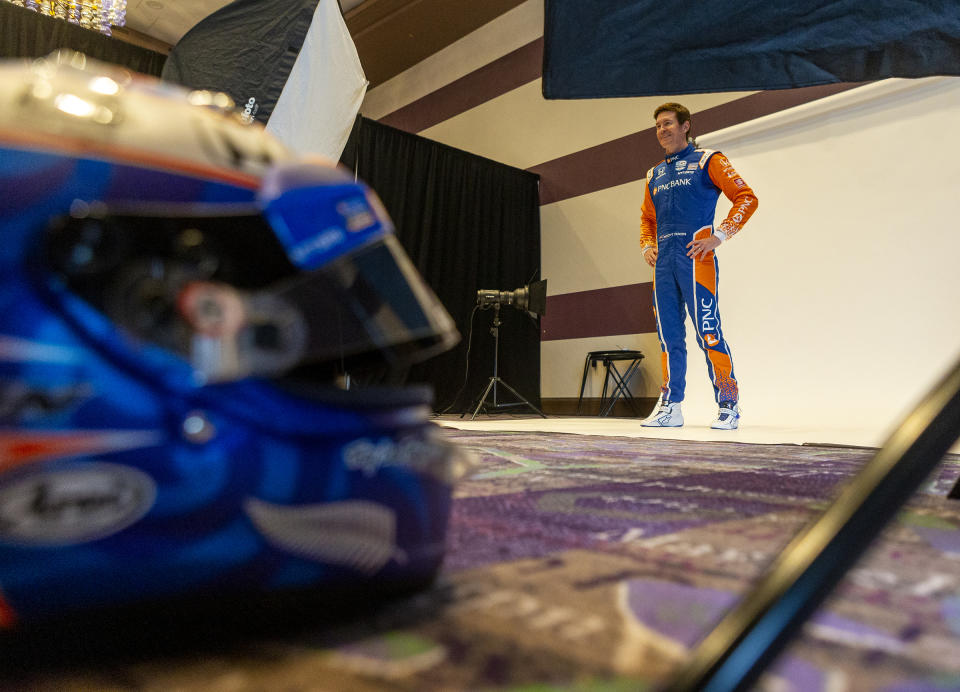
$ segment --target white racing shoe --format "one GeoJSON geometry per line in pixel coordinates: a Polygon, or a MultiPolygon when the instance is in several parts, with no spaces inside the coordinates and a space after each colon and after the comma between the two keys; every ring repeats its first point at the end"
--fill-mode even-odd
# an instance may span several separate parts
{"type": "Polygon", "coordinates": [[[720,405],[717,419],[711,425],[712,429],[732,430],[738,428],[740,417],[740,411],[738,406],[735,402],[730,401],[726,402],[721,402],[720,405]]]}
{"type": "Polygon", "coordinates": [[[684,423],[680,402],[662,402],[659,407],[656,413],[641,424],[644,427],[682,427],[684,423]]]}

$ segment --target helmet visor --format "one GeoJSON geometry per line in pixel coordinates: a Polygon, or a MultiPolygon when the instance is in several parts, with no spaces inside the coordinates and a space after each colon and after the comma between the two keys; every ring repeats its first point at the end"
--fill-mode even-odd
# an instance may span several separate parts
{"type": "Polygon", "coordinates": [[[188,360],[202,381],[227,381],[253,375],[278,375],[305,364],[329,364],[342,371],[352,367],[401,369],[450,348],[460,338],[451,318],[421,277],[394,236],[387,232],[307,272],[294,265],[261,215],[223,215],[193,218],[103,214],[63,220],[47,231],[46,262],[69,289],[96,307],[133,339],[161,346],[188,360]]]}

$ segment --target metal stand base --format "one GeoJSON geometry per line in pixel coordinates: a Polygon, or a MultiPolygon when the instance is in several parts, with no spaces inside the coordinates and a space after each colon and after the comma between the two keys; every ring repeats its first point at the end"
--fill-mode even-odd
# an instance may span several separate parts
{"type": "MultiPolygon", "coordinates": [[[[544,418],[548,418],[542,411],[531,403],[501,378],[497,376],[489,378],[488,384],[482,395],[478,404],[473,412],[470,420],[473,420],[478,414],[481,408],[485,408],[485,403],[488,396],[492,391],[494,394],[492,406],[493,410],[523,406],[528,406],[544,418]],[[514,396],[520,400],[519,402],[500,404],[496,403],[496,392],[495,388],[498,383],[508,389],[514,396]]],[[[460,416],[463,418],[466,414],[466,412],[460,416]]]]}
{"type": "MultiPolygon", "coordinates": [[[[498,375],[499,329],[502,323],[500,319],[500,306],[498,302],[493,306],[495,311],[490,331],[494,338],[494,361],[493,376],[489,378],[488,384],[482,394],[470,420],[474,419],[478,414],[481,408],[485,408],[487,398],[492,392],[492,401],[491,408],[495,410],[520,406],[528,406],[544,418],[548,418],[542,411],[531,403],[502,379],[498,375]],[[503,404],[497,404],[497,383],[508,389],[520,401],[503,404]]],[[[460,418],[466,416],[465,411],[460,418]]]]}

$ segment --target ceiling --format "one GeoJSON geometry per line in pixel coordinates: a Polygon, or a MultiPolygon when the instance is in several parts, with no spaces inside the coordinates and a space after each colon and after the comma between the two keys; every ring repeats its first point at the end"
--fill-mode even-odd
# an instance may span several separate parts
{"type": "MultiPolygon", "coordinates": [[[[340,0],[346,22],[354,41],[367,78],[374,87],[415,64],[525,1],[520,0],[376,0],[340,0]]],[[[232,0],[128,0],[126,18],[127,30],[114,32],[116,36],[166,53],[187,31],[204,18],[227,4],[232,0]]]]}

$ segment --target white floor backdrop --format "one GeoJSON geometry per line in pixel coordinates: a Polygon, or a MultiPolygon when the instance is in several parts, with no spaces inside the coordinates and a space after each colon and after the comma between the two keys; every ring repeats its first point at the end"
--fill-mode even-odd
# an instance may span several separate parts
{"type": "MultiPolygon", "coordinates": [[[[760,208],[742,233],[720,247],[720,310],[740,383],[745,425],[818,429],[853,428],[873,431],[873,438],[882,437],[960,355],[960,143],[950,136],[960,120],[960,78],[931,78],[919,80],[887,80],[699,138],[701,147],[723,150],[758,194],[760,208]]],[[[716,413],[704,361],[688,321],[688,388],[684,411],[691,423],[705,424],[716,413]]],[[[730,207],[722,197],[718,218],[730,207]]]]}

